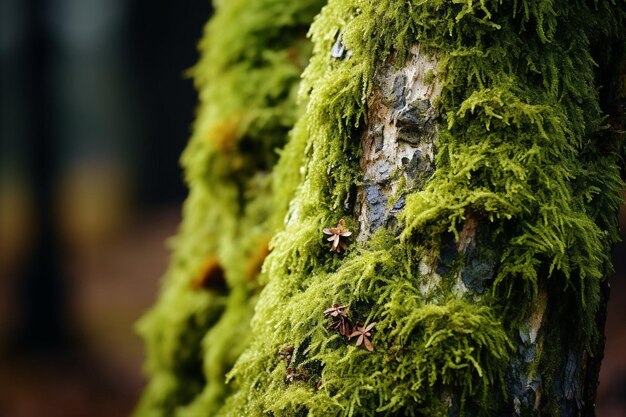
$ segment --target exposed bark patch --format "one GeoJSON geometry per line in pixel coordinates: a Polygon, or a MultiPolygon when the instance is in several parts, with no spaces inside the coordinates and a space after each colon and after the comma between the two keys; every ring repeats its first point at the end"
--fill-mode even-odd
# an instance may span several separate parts
{"type": "Polygon", "coordinates": [[[561,416],[577,416],[579,411],[583,408],[584,403],[582,393],[582,382],[581,378],[582,362],[582,353],[569,349],[566,354],[564,365],[561,369],[560,373],[555,380],[553,388],[556,397],[559,401],[561,416]]]}
{"type": "Polygon", "coordinates": [[[363,152],[360,163],[364,173],[363,184],[359,189],[357,209],[360,225],[360,233],[357,240],[364,241],[379,228],[393,226],[395,217],[404,207],[404,196],[409,192],[419,189],[434,171],[434,141],[437,135],[436,111],[431,100],[439,95],[441,89],[433,75],[437,61],[420,53],[419,46],[412,48],[412,59],[402,68],[396,68],[391,60],[381,65],[374,78],[374,86],[368,105],[368,128],[363,134],[361,140],[363,152]]]}
{"type": "Polygon", "coordinates": [[[544,341],[540,331],[545,324],[548,301],[548,293],[544,287],[539,292],[535,306],[529,313],[523,326],[519,330],[515,344],[517,348],[510,361],[510,365],[507,375],[507,391],[512,395],[508,410],[516,415],[524,415],[529,409],[539,413],[542,407],[542,380],[538,372],[537,364],[540,359],[544,341]]]}
{"type": "Polygon", "coordinates": [[[422,261],[419,264],[419,269],[420,275],[424,278],[420,282],[420,291],[423,295],[427,295],[440,286],[442,281],[442,277],[436,272],[432,266],[429,266],[426,262],[422,261]]]}
{"type": "Polygon", "coordinates": [[[548,295],[547,290],[543,289],[539,291],[535,308],[531,312],[527,321],[529,332],[530,342],[534,344],[537,340],[537,337],[542,326],[544,321],[546,309],[548,304],[548,295]]]}
{"type": "Polygon", "coordinates": [[[488,282],[494,278],[496,263],[496,259],[494,251],[483,248],[483,250],[479,250],[473,245],[466,255],[465,267],[461,271],[461,279],[465,288],[479,294],[484,292],[488,282]]]}
{"type": "Polygon", "coordinates": [[[464,254],[469,246],[475,242],[476,233],[479,225],[479,221],[477,216],[473,213],[469,212],[467,216],[466,220],[460,234],[457,243],[457,249],[459,252],[464,254]]]}

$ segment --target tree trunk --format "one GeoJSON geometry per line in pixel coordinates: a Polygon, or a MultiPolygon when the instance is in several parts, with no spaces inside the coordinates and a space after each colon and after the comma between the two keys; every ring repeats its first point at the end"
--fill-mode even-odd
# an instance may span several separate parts
{"type": "Polygon", "coordinates": [[[204,416],[216,414],[232,390],[225,383],[225,375],[248,343],[249,323],[260,286],[258,276],[267,251],[268,241],[283,218],[288,201],[274,202],[273,194],[289,194],[289,181],[282,181],[280,190],[272,192],[271,170],[277,159],[276,149],[284,146],[288,133],[302,109],[295,104],[298,80],[310,54],[310,46],[304,35],[312,20],[323,4],[320,0],[285,1],[263,0],[229,0],[215,3],[215,15],[206,27],[200,44],[201,60],[190,72],[199,91],[199,106],[192,136],[182,159],[190,192],[184,206],[182,225],[172,242],[173,254],[157,304],[142,318],[137,327],[147,346],[146,370],[149,381],[134,415],[138,417],[204,416]]]}
{"type": "MultiPolygon", "coordinates": [[[[204,365],[206,373],[205,392],[209,392],[228,368],[218,364],[223,357],[209,355],[211,345],[222,338],[237,346],[235,367],[227,374],[231,389],[198,401],[180,415],[271,416],[311,415],[484,416],[592,416],[602,347],[610,267],[609,252],[617,237],[616,216],[622,184],[618,154],[622,136],[604,128],[604,113],[611,114],[611,129],[619,131],[624,105],[623,83],[613,82],[623,60],[623,4],[580,1],[427,1],[421,2],[330,0],[310,29],[315,51],[302,79],[301,99],[308,106],[291,133],[290,141],[270,176],[275,194],[274,207],[285,225],[272,239],[271,252],[261,272],[262,293],[239,291],[241,281],[227,278],[231,310],[255,315],[223,315],[197,331],[199,337],[206,331],[204,365]],[[227,331],[243,321],[242,333],[227,331]],[[601,85],[610,85],[609,92],[597,93],[601,85]]],[[[220,161],[195,161],[193,142],[188,151],[188,173],[219,165],[220,161]]],[[[226,277],[235,276],[241,258],[224,256],[226,277]]],[[[231,221],[246,230],[256,218],[244,215],[231,221]]],[[[194,204],[186,214],[189,218],[201,209],[194,204]]],[[[206,182],[199,190],[219,187],[206,182]]],[[[161,304],[174,305],[164,294],[161,304]]],[[[180,375],[176,369],[168,374],[175,380],[180,375]]],[[[199,224],[220,219],[202,217],[199,224]]],[[[266,226],[266,233],[282,228],[266,226]]],[[[188,322],[175,327],[186,331],[188,322]]]]}

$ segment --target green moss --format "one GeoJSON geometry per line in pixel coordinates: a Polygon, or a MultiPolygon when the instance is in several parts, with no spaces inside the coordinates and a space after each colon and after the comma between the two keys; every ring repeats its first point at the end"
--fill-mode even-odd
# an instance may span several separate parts
{"type": "Polygon", "coordinates": [[[242,356],[231,375],[242,387],[227,406],[227,415],[263,415],[268,411],[275,415],[295,415],[303,406],[310,415],[368,415],[408,413],[412,410],[441,408],[434,400],[443,387],[459,389],[465,400],[480,404],[485,402],[492,384],[503,379],[510,347],[510,343],[503,327],[489,307],[475,305],[456,297],[449,297],[435,301],[424,297],[420,288],[424,278],[415,272],[414,265],[404,263],[416,255],[403,253],[399,245],[388,247],[394,237],[381,230],[374,237],[368,246],[343,260],[335,272],[311,274],[305,284],[270,280],[260,300],[271,298],[271,304],[259,303],[251,326],[257,329],[258,341],[242,356]],[[367,322],[377,321],[372,340],[376,351],[371,353],[353,346],[354,341],[347,343],[335,332],[327,331],[323,312],[333,301],[350,304],[350,317],[355,321],[367,322]],[[283,345],[294,345],[296,353],[294,365],[324,364],[311,372],[311,380],[321,380],[320,388],[310,383],[284,384],[286,366],[279,361],[277,353],[283,345]]]}
{"type": "Polygon", "coordinates": [[[621,184],[616,154],[606,151],[590,38],[621,35],[621,11],[612,1],[554,0],[428,0],[419,2],[330,0],[310,29],[314,53],[300,87],[300,103],[307,103],[275,168],[275,149],[299,114],[292,102],[299,70],[285,42],[301,32],[314,7],[294,1],[224,2],[208,29],[203,47],[209,49],[194,72],[202,102],[192,140],[183,158],[191,190],[172,265],[158,305],[140,324],[149,343],[152,378],[141,411],[185,415],[265,416],[482,415],[506,414],[515,392],[507,380],[520,353],[511,349],[542,287],[558,306],[547,313],[554,323],[577,320],[566,340],[555,326],[546,329],[546,343],[522,370],[542,379],[547,415],[560,415],[556,352],[567,344],[582,350],[593,345],[599,283],[610,269],[610,246],[617,238],[615,217],[621,184]],[[436,72],[443,89],[437,102],[440,124],[436,147],[435,174],[407,197],[399,220],[401,235],[381,228],[368,242],[355,242],[341,255],[331,253],[321,231],[344,217],[349,230],[358,231],[354,202],[361,179],[359,131],[367,122],[367,103],[376,69],[387,60],[399,67],[406,64],[414,44],[440,61],[436,72]],[[474,259],[490,259],[494,277],[484,280],[485,294],[459,290],[458,283],[472,259],[457,253],[454,244],[469,213],[478,217],[483,229],[474,259]],[[352,322],[377,323],[372,333],[373,353],[327,329],[324,310],[336,302],[349,305],[352,322]],[[230,297],[190,291],[189,283],[205,256],[217,256],[226,272],[230,297]],[[246,280],[246,260],[259,252],[258,246],[277,230],[259,282],[265,286],[255,302],[259,285],[246,280]],[[286,346],[295,348],[290,364],[281,363],[278,352],[286,346]],[[202,357],[204,373],[188,378],[185,370],[198,366],[202,357]],[[338,41],[349,51],[337,58],[330,52],[338,41]],[[286,383],[288,372],[304,376],[286,383]],[[229,387],[221,380],[228,371],[229,387]]]}
{"type": "MultiPolygon", "coordinates": [[[[290,206],[285,229],[272,239],[273,251],[265,265],[268,279],[251,323],[256,335],[229,375],[238,390],[227,402],[223,415],[348,415],[448,415],[454,402],[459,414],[491,415],[506,408],[509,387],[504,383],[512,341],[536,299],[539,287],[549,281],[550,296],[563,301],[563,319],[578,318],[577,347],[593,343],[599,284],[609,268],[608,250],[616,238],[615,214],[621,182],[616,156],[601,151],[603,117],[599,107],[589,36],[601,27],[614,27],[619,17],[608,2],[560,1],[435,1],[413,2],[331,0],[310,29],[315,53],[304,75],[301,94],[308,99],[307,111],[298,122],[292,141],[306,156],[280,161],[275,176],[281,179],[301,165],[304,177],[290,206]],[[443,91],[437,102],[441,123],[436,156],[436,172],[424,188],[408,195],[400,219],[403,230],[400,240],[387,231],[379,231],[369,243],[354,244],[344,256],[330,254],[320,231],[344,217],[352,230],[358,226],[353,216],[355,185],[360,183],[358,130],[366,121],[366,105],[375,70],[385,59],[404,66],[413,44],[438,57],[443,91]],[[438,277],[419,265],[432,263],[448,233],[458,238],[462,224],[471,210],[488,226],[484,240],[490,242],[495,278],[487,283],[489,293],[452,296],[463,260],[438,277]],[[377,323],[372,340],[377,349],[372,354],[349,345],[337,334],[326,330],[322,312],[334,302],[349,304],[353,320],[377,323]],[[311,380],[322,380],[321,386],[304,382],[285,384],[286,369],[276,354],[286,343],[296,348],[296,367],[316,363],[311,380]],[[329,52],[338,40],[351,52],[338,59],[329,52]],[[450,392],[460,393],[459,399],[451,399],[450,392]]],[[[530,367],[547,380],[550,369],[540,370],[543,352],[530,367]]],[[[544,396],[553,395],[551,386],[545,386],[544,396]]]]}
{"type": "Polygon", "coordinates": [[[140,321],[137,328],[147,342],[148,358],[146,366],[150,381],[135,416],[205,415],[218,411],[231,390],[224,384],[224,376],[248,342],[249,322],[260,285],[259,274],[268,240],[285,215],[289,197],[296,185],[280,187],[280,200],[273,200],[271,170],[278,158],[277,149],[285,144],[288,133],[302,109],[296,103],[297,84],[311,51],[305,36],[308,26],[321,7],[321,1],[263,0],[254,2],[238,0],[217,3],[214,18],[207,24],[202,42],[200,62],[189,71],[199,92],[200,103],[191,139],[182,158],[190,193],[185,203],[182,224],[172,243],[174,252],[158,302],[140,321]],[[208,281],[221,278],[222,270],[229,295],[214,290],[208,281]]]}

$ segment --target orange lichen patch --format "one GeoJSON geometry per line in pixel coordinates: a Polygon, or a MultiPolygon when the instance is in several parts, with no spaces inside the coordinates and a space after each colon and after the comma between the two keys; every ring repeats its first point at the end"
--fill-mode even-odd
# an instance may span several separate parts
{"type": "Polygon", "coordinates": [[[197,275],[192,281],[190,285],[192,289],[204,289],[217,292],[222,294],[227,292],[228,286],[225,277],[225,272],[218,260],[215,256],[209,256],[201,266],[197,275]]]}
{"type": "Polygon", "coordinates": [[[248,281],[253,281],[260,272],[264,261],[271,251],[269,247],[269,239],[263,238],[259,243],[255,251],[251,255],[248,259],[246,269],[245,275],[248,281]]]}
{"type": "Polygon", "coordinates": [[[235,149],[238,137],[238,131],[242,117],[240,114],[234,114],[219,121],[215,122],[207,132],[207,140],[217,149],[223,152],[231,152],[235,149]]]}

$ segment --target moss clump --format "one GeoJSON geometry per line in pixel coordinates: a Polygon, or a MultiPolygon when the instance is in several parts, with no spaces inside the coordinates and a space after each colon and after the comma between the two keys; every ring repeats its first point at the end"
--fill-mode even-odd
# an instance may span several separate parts
{"type": "MultiPolygon", "coordinates": [[[[304,160],[287,153],[276,168],[274,179],[286,179],[301,165],[304,177],[291,203],[285,229],[272,239],[273,251],[266,263],[267,285],[260,296],[251,324],[256,335],[229,375],[236,392],[227,401],[222,414],[234,416],[353,415],[493,415],[512,411],[518,394],[504,380],[512,375],[509,360],[518,354],[510,349],[527,314],[534,308],[539,287],[564,305],[548,314],[555,322],[576,318],[579,326],[565,338],[580,350],[593,344],[599,285],[611,265],[607,256],[617,236],[615,218],[621,185],[617,155],[603,150],[603,116],[599,106],[590,39],[597,33],[619,37],[621,11],[610,2],[539,0],[423,1],[419,2],[330,0],[310,29],[315,52],[304,77],[301,93],[308,101],[307,110],[294,129],[292,147],[305,152],[304,160]],[[442,92],[438,102],[441,126],[437,141],[436,172],[423,188],[408,195],[400,218],[401,238],[381,229],[369,243],[353,244],[345,256],[333,256],[325,245],[320,231],[345,217],[349,229],[357,230],[354,215],[355,186],[360,180],[358,129],[366,123],[367,101],[377,67],[390,60],[402,67],[415,44],[439,58],[442,92]],[[469,212],[481,218],[495,277],[486,283],[486,294],[456,291],[459,274],[467,261],[455,253],[448,269],[439,274],[432,271],[449,233],[456,237],[469,212]],[[342,337],[327,330],[322,312],[334,302],[349,304],[353,320],[376,322],[373,353],[348,345],[342,337]],[[287,370],[277,354],[284,345],[295,346],[291,367],[309,371],[309,380],[286,383],[287,370]],[[330,53],[338,43],[350,53],[330,53]]],[[[548,382],[558,378],[553,368],[537,367],[556,349],[548,339],[543,349],[530,359],[531,367],[546,384],[541,388],[547,404],[561,401],[561,393],[548,382]]]]}
{"type": "Polygon", "coordinates": [[[174,252],[158,303],[140,321],[138,328],[147,343],[149,384],[136,411],[135,416],[210,415],[218,410],[231,390],[224,384],[224,376],[248,342],[249,322],[260,285],[258,277],[268,241],[284,216],[289,198],[295,186],[282,185],[280,193],[284,198],[277,201],[272,198],[271,170],[278,158],[277,150],[285,144],[288,133],[301,111],[295,102],[298,83],[311,49],[305,35],[314,16],[322,6],[321,1],[260,0],[256,1],[233,0],[226,2],[215,2],[215,16],[207,25],[200,45],[201,60],[190,72],[200,96],[200,103],[190,142],[182,158],[190,193],[184,207],[183,222],[177,235],[172,241],[174,252]]]}
{"type": "Polygon", "coordinates": [[[306,41],[297,39],[319,4],[280,0],[238,1],[219,3],[218,14],[207,28],[202,61],[193,72],[201,92],[201,106],[193,137],[183,158],[191,192],[160,302],[139,325],[148,342],[151,382],[137,415],[316,416],[426,415],[431,416],[532,414],[534,381],[540,381],[545,415],[557,415],[579,404],[567,396],[581,387],[564,385],[563,366],[576,368],[579,352],[592,352],[600,282],[611,268],[607,255],[617,235],[615,217],[621,185],[617,155],[605,148],[604,119],[599,104],[592,44],[613,37],[623,44],[623,2],[572,0],[456,0],[394,1],[330,0],[309,31],[315,47],[299,93],[307,111],[301,115],[292,103],[306,41]],[[368,242],[354,243],[341,255],[330,253],[321,230],[344,218],[348,229],[356,231],[355,196],[361,178],[359,133],[367,121],[367,104],[377,68],[390,62],[399,67],[406,65],[415,44],[440,61],[436,74],[443,89],[437,101],[439,124],[434,175],[407,195],[398,230],[379,229],[368,242]],[[348,304],[351,322],[377,323],[372,332],[373,353],[328,329],[324,311],[334,303],[348,304]],[[525,322],[536,309],[540,291],[550,300],[541,346],[534,345],[525,322]],[[453,245],[470,214],[479,220],[478,244],[470,251],[460,254],[453,245]],[[230,295],[192,289],[219,270],[223,270],[230,295]],[[461,287],[469,269],[479,276],[481,292],[461,287]],[[271,251],[259,280],[249,280],[259,266],[271,234],[271,251]],[[281,145],[295,118],[299,118],[277,164],[274,148],[281,145]],[[286,346],[294,348],[287,362],[278,355],[286,346]],[[227,388],[222,378],[235,360],[227,388]],[[564,329],[557,326],[574,318],[577,325],[564,329]],[[523,336],[524,351],[512,347],[523,336]]]}

